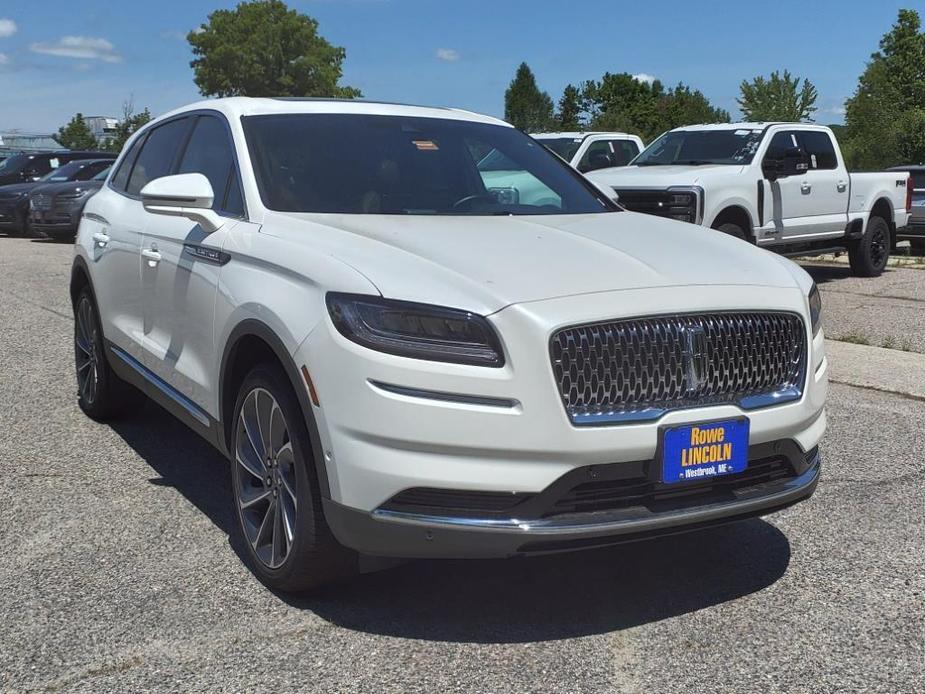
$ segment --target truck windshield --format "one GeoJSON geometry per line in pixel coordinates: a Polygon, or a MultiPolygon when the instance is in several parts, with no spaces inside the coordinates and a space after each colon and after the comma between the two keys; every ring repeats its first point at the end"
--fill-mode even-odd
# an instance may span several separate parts
{"type": "Polygon", "coordinates": [[[584,138],[550,138],[544,137],[542,138],[536,138],[540,143],[558,155],[566,161],[570,162],[578,150],[584,138]]]}
{"type": "Polygon", "coordinates": [[[729,165],[745,165],[751,162],[763,137],[763,130],[745,128],[741,129],[691,130],[672,131],[664,134],[643,151],[633,162],[634,165],[644,166],[675,165],[704,165],[708,164],[729,165]]]}
{"type": "Polygon", "coordinates": [[[457,120],[386,115],[305,113],[251,116],[243,118],[245,134],[262,201],[269,209],[292,212],[354,214],[464,215],[544,215],[612,212],[619,209],[575,172],[533,139],[508,126],[457,120]]]}
{"type": "Polygon", "coordinates": [[[14,155],[0,162],[0,174],[9,174],[19,172],[31,158],[27,155],[20,154],[18,155],[14,155]]]}

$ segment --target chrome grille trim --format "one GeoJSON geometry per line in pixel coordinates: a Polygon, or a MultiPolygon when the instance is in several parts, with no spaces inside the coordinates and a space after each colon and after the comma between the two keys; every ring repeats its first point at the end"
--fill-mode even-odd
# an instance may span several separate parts
{"type": "Polygon", "coordinates": [[[803,318],[796,313],[757,311],[731,311],[632,318],[562,328],[551,336],[550,349],[553,372],[562,402],[573,424],[583,426],[655,421],[671,410],[727,404],[751,410],[800,399],[806,372],[806,333],[803,318]],[[689,332],[703,331],[700,343],[706,353],[698,361],[701,373],[691,367],[689,332]]]}

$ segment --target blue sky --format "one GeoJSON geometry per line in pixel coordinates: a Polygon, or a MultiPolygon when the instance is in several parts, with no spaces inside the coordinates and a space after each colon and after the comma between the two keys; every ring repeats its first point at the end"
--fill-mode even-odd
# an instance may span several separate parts
{"type": "MultiPolygon", "coordinates": [[[[541,87],[557,99],[565,84],[599,77],[607,71],[656,76],[670,86],[680,81],[700,89],[717,105],[737,114],[735,99],[741,79],[783,68],[811,79],[820,89],[818,122],[840,122],[843,100],[852,94],[865,63],[903,6],[925,10],[925,4],[884,0],[778,0],[768,3],[716,0],[705,2],[586,0],[581,3],[510,0],[448,2],[437,0],[302,0],[289,5],[316,18],[326,39],[347,49],[343,82],[361,88],[367,98],[460,107],[503,116],[503,93],[520,61],[528,61],[541,87]]],[[[185,33],[203,23],[211,10],[237,4],[212,0],[117,2],[110,0],[0,0],[0,130],[52,131],[79,110],[86,115],[119,115],[127,98],[157,114],[197,99],[185,33]]]]}

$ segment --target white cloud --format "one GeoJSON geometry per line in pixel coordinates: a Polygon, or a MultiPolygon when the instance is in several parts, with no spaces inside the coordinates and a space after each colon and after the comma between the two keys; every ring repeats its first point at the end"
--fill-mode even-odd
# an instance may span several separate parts
{"type": "Polygon", "coordinates": [[[632,76],[636,81],[651,84],[658,78],[654,76],[647,73],[640,73],[632,75],[632,76]]]}
{"type": "Polygon", "coordinates": [[[0,18],[0,38],[6,38],[12,36],[17,30],[17,25],[12,19],[0,18]]]}
{"type": "Polygon", "coordinates": [[[458,51],[454,49],[444,48],[439,48],[436,52],[436,57],[442,61],[451,62],[455,62],[460,59],[460,55],[458,51]]]}
{"type": "Polygon", "coordinates": [[[117,63],[122,61],[122,57],[108,40],[101,38],[74,36],[65,36],[56,42],[50,43],[34,43],[30,45],[30,51],[37,53],[71,58],[86,59],[96,59],[110,63],[117,63]]]}
{"type": "Polygon", "coordinates": [[[9,57],[5,54],[4,53],[0,53],[0,66],[8,64],[10,61],[9,57]]]}
{"type": "Polygon", "coordinates": [[[186,39],[187,34],[181,31],[172,30],[168,31],[161,32],[160,36],[164,39],[171,40],[181,41],[186,39]]]}

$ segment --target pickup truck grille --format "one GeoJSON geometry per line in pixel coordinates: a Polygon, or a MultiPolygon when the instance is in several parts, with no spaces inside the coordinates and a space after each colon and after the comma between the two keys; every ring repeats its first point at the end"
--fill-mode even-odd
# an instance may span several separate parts
{"type": "Polygon", "coordinates": [[[575,425],[598,425],[655,420],[669,410],[728,403],[751,409],[794,400],[801,396],[806,357],[805,333],[802,319],[796,314],[772,312],[732,312],[649,317],[570,327],[558,331],[551,337],[551,360],[560,395],[569,417],[575,425]]]}
{"type": "Polygon", "coordinates": [[[692,223],[700,223],[697,192],[686,190],[646,190],[613,188],[619,196],[619,204],[630,211],[650,214],[692,223]]]}

